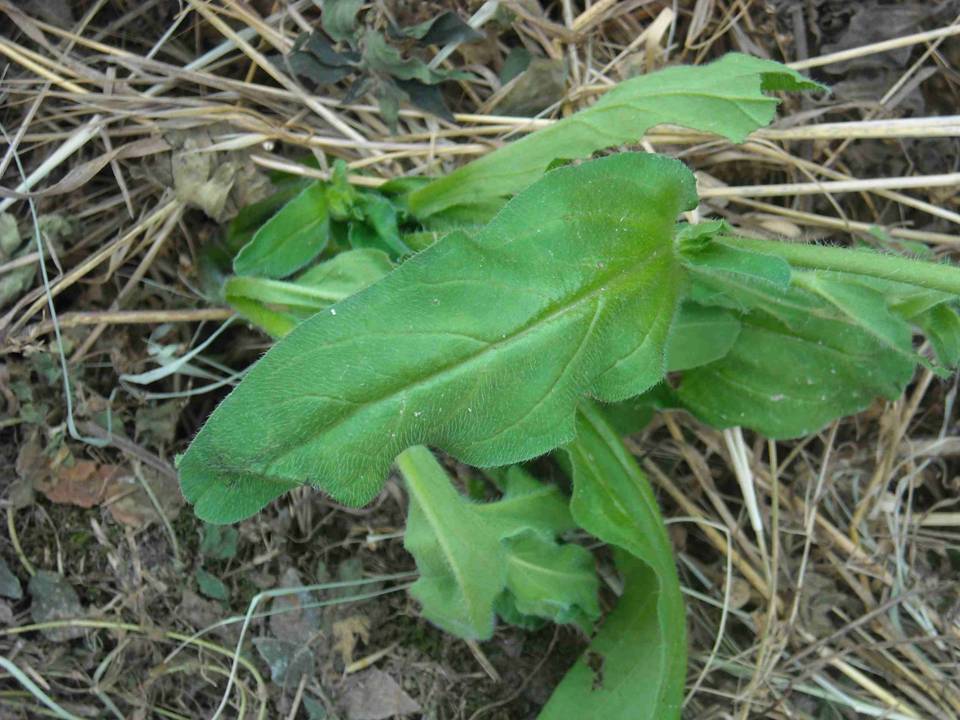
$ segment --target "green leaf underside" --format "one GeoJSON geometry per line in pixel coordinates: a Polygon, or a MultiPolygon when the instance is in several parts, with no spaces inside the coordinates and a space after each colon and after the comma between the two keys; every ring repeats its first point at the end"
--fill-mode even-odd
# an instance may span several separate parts
{"type": "MultiPolygon", "coordinates": [[[[895,351],[902,353],[907,344],[904,339],[914,325],[927,336],[940,365],[936,370],[942,375],[947,374],[960,363],[960,319],[955,310],[956,297],[947,293],[898,282],[835,272],[819,272],[808,274],[833,285],[840,284],[851,297],[846,306],[850,315],[862,317],[867,322],[876,317],[876,321],[871,323],[869,329],[895,351]],[[861,292],[869,296],[867,302],[859,302],[861,292]]],[[[846,309],[842,304],[836,303],[842,309],[846,309]]],[[[911,357],[916,360],[916,355],[911,352],[911,357]]]]}
{"type": "Polygon", "coordinates": [[[833,419],[864,410],[876,397],[897,398],[912,376],[915,366],[908,332],[904,336],[898,320],[877,305],[874,291],[851,282],[844,285],[805,273],[797,273],[799,282],[785,291],[745,278],[723,273],[701,274],[695,267],[692,295],[701,300],[722,297],[725,306],[740,306],[742,329],[729,353],[716,362],[685,372],[678,391],[679,398],[702,419],[716,427],[747,426],[776,439],[802,436],[817,431],[833,419]],[[803,284],[829,289],[829,299],[804,288],[803,284]],[[855,297],[863,302],[852,305],[855,297]]]}
{"type": "Polygon", "coordinates": [[[266,354],[210,418],[180,462],[182,490],[201,518],[226,523],[248,516],[290,488],[307,481],[350,505],[366,503],[379,491],[393,457],[409,446],[429,443],[476,467],[502,465],[533,458],[573,438],[576,399],[586,393],[608,402],[636,395],[660,380],[664,370],[663,351],[680,292],[682,270],[673,252],[672,233],[677,214],[697,204],[692,175],[680,162],[648,154],[623,154],[553,171],[509,203],[489,225],[470,238],[456,232],[416,256],[376,284],[304,322],[266,354]]]}
{"type": "Polygon", "coordinates": [[[286,204],[257,231],[251,240],[240,250],[234,261],[234,271],[239,275],[254,275],[270,278],[283,278],[299,270],[320,254],[329,240],[329,219],[325,187],[317,182],[308,186],[286,204]]]}
{"type": "Polygon", "coordinates": [[[474,204],[516,193],[536,180],[556,157],[582,158],[602,149],[638,141],[652,127],[667,123],[724,136],[739,143],[752,131],[768,124],[773,119],[778,100],[764,95],[765,90],[811,90],[821,86],[776,62],[733,53],[709,65],[672,67],[622,82],[590,107],[549,127],[510,143],[411,193],[409,201],[412,212],[422,219],[452,206],[474,204]]]}
{"type": "Polygon", "coordinates": [[[507,473],[505,496],[501,501],[477,504],[460,495],[430,451],[420,446],[408,449],[396,459],[405,480],[410,500],[404,546],[415,557],[420,577],[409,591],[421,604],[424,617],[448,632],[470,639],[489,639],[494,629],[494,610],[498,597],[506,590],[512,593],[518,610],[526,614],[547,617],[563,622],[576,618],[582,612],[597,617],[597,582],[590,553],[577,545],[557,545],[551,537],[573,526],[564,497],[553,487],[541,484],[515,467],[507,473]]]}
{"type": "Polygon", "coordinates": [[[652,489],[641,470],[595,404],[584,402],[577,417],[577,438],[566,447],[573,471],[574,488],[570,511],[578,525],[599,539],[618,548],[617,564],[625,580],[625,591],[584,654],[564,678],[541,713],[538,720],[563,720],[584,717],[584,708],[589,708],[590,717],[612,720],[672,720],[679,717],[686,669],[686,638],[684,605],[674,564],[672,550],[652,489]]]}

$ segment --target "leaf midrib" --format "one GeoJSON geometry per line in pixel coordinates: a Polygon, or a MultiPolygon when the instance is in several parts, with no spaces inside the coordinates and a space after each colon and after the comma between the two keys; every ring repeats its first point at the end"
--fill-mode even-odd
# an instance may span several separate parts
{"type": "Polygon", "coordinates": [[[453,575],[464,599],[468,616],[474,621],[478,619],[477,614],[478,609],[482,611],[482,607],[476,608],[471,602],[474,594],[466,591],[468,574],[460,564],[458,560],[467,556],[467,553],[459,553],[453,549],[448,540],[446,528],[430,503],[423,500],[429,499],[429,493],[425,492],[426,489],[419,486],[419,478],[412,478],[408,476],[406,479],[409,487],[416,486],[415,492],[420,510],[424,515],[436,538],[448,567],[453,575]]]}

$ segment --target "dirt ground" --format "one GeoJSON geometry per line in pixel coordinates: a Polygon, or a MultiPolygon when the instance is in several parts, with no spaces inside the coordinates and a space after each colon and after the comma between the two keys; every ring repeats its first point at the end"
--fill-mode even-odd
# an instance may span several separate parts
{"type": "MultiPolygon", "coordinates": [[[[499,629],[489,643],[463,643],[424,622],[405,589],[415,577],[415,564],[402,545],[406,499],[395,478],[369,508],[343,508],[317,492],[297,490],[233,528],[206,527],[181,500],[173,461],[239,376],[271,343],[266,335],[231,316],[219,296],[218,244],[238,210],[265,196],[272,172],[312,166],[321,175],[337,157],[384,178],[440,174],[530,129],[526,118],[567,116],[619,80],[674,64],[705,63],[733,50],[792,63],[831,87],[831,94],[786,97],[773,129],[738,147],[712,137],[655,130],[647,139],[656,150],[680,157],[698,171],[702,187],[752,186],[829,180],[934,176],[913,189],[758,197],[733,191],[710,200],[702,210],[760,235],[908,248],[919,255],[958,259],[960,122],[944,123],[960,106],[960,2],[953,0],[561,0],[370,2],[362,18],[372,27],[420,22],[447,10],[482,19],[483,40],[453,46],[443,66],[470,71],[473,78],[443,84],[448,120],[404,103],[393,132],[369,87],[347,98],[350,80],[316,84],[272,59],[319,20],[318,2],[277,0],[0,0],[0,532],[0,719],[58,717],[46,699],[79,718],[207,718],[226,700],[225,717],[478,720],[532,719],[587,641],[575,628],[499,629]],[[871,136],[821,126],[896,119],[911,121],[906,132],[875,122],[871,136]],[[30,177],[31,203],[14,191],[30,177]]],[[[686,595],[690,651],[686,718],[960,718],[960,427],[955,410],[957,381],[922,369],[901,401],[878,404],[803,440],[777,443],[743,432],[770,534],[768,553],[749,531],[729,438],[682,413],[663,413],[628,442],[654,481],[670,530],[686,595]]],[[[466,484],[472,470],[450,464],[466,484]]]]}

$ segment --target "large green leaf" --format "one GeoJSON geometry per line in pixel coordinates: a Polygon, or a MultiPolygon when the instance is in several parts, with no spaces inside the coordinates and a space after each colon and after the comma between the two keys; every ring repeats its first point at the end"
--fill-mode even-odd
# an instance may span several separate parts
{"type": "Polygon", "coordinates": [[[508,204],[489,225],[474,235],[452,234],[411,259],[381,281],[304,322],[266,354],[211,416],[179,463],[183,492],[201,518],[226,523],[248,516],[291,487],[307,481],[350,505],[367,502],[378,493],[393,458],[406,447],[427,443],[477,467],[503,465],[532,458],[573,439],[576,398],[587,393],[608,402],[636,395],[659,381],[664,373],[664,348],[683,282],[672,239],[676,216],[697,203],[692,174],[678,161],[650,154],[621,154],[550,172],[508,204]]]}
{"type": "Polygon", "coordinates": [[[234,260],[234,270],[239,275],[255,275],[272,278],[282,278],[299,270],[320,254],[329,240],[329,217],[325,187],[319,182],[315,182],[303,189],[262,226],[239,252],[234,260]]]}
{"type": "Polygon", "coordinates": [[[608,92],[592,106],[551,126],[511,143],[411,193],[408,204],[415,215],[424,218],[454,206],[482,203],[518,192],[536,180],[555,158],[582,158],[604,148],[636,142],[652,127],[667,123],[722,135],[739,143],[752,131],[768,124],[773,118],[778,101],[765,95],[764,91],[817,89],[819,85],[779,63],[734,53],[706,66],[677,66],[624,81],[608,92]]]}
{"type": "Polygon", "coordinates": [[[578,415],[576,440],[565,447],[573,470],[574,488],[570,511],[578,525],[600,539],[620,549],[616,562],[625,579],[625,591],[586,651],[562,681],[539,716],[540,720],[579,720],[586,717],[607,720],[672,720],[679,717],[686,670],[686,632],[684,606],[669,540],[652,490],[642,471],[596,406],[584,402],[578,415]]]}
{"type": "Polygon", "coordinates": [[[910,348],[909,332],[905,338],[896,319],[879,306],[875,292],[863,286],[830,283],[828,299],[798,284],[782,291],[767,283],[719,273],[704,276],[694,269],[698,286],[709,286],[705,291],[693,289],[695,297],[723,298],[723,304],[741,307],[741,333],[728,354],[716,362],[685,372],[678,393],[681,400],[705,421],[717,427],[744,425],[775,438],[797,437],[817,431],[833,419],[861,411],[877,397],[897,398],[913,374],[915,363],[910,348]],[[863,300],[858,309],[854,298],[863,300]]]}
{"type": "Polygon", "coordinates": [[[461,495],[428,449],[420,446],[409,449],[397,457],[397,465],[405,479],[410,499],[404,546],[415,557],[420,577],[409,591],[421,603],[423,616],[445,630],[465,638],[486,639],[493,633],[495,604],[502,593],[509,592],[518,612],[566,622],[598,616],[597,583],[591,554],[580,546],[555,544],[552,536],[573,526],[564,497],[553,487],[541,484],[514,467],[506,476],[505,498],[493,503],[475,504],[461,495]]]}

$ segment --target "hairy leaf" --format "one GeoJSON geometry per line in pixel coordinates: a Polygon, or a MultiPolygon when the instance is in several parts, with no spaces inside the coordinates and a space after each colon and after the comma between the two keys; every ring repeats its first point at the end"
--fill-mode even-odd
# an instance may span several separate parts
{"type": "Polygon", "coordinates": [[[283,278],[299,270],[320,254],[329,240],[329,221],[325,187],[317,181],[308,186],[285,205],[258,230],[248,244],[243,247],[234,260],[234,271],[239,275],[254,275],[272,278],[283,278]]]}
{"type": "Polygon", "coordinates": [[[537,179],[555,157],[582,158],[605,148],[638,141],[650,127],[667,123],[718,134],[740,143],[746,135],[772,121],[778,101],[765,95],[764,90],[810,90],[821,86],[779,63],[739,54],[730,54],[706,66],[677,66],[624,81],[608,92],[592,106],[551,126],[509,144],[486,156],[480,158],[412,193],[409,200],[411,211],[421,219],[453,206],[482,202],[516,193],[537,179]]]}
{"type": "Polygon", "coordinates": [[[494,627],[494,604],[506,581],[506,569],[500,551],[500,537],[488,531],[488,527],[456,490],[429,451],[422,447],[413,447],[397,457],[397,464],[405,479],[410,499],[404,543],[405,548],[415,557],[420,577],[409,592],[420,602],[424,616],[442,629],[465,638],[484,639],[491,635],[494,627]]]}
{"type": "Polygon", "coordinates": [[[955,310],[956,296],[948,293],[899,282],[853,274],[821,271],[816,273],[804,273],[804,278],[812,275],[821,280],[825,279],[834,285],[841,284],[852,297],[846,304],[849,313],[856,316],[868,313],[870,318],[876,318],[871,324],[873,333],[883,340],[895,351],[904,352],[910,343],[904,339],[910,335],[911,326],[921,330],[928,338],[940,365],[935,370],[945,377],[960,361],[960,319],[955,310]],[[858,302],[860,293],[866,293],[871,299],[865,302],[858,302]]]}
{"type": "MultiPolygon", "coordinates": [[[[572,526],[564,499],[555,488],[538,483],[519,471],[508,474],[504,500],[478,505],[460,495],[428,448],[414,446],[397,457],[397,464],[405,480],[410,499],[404,547],[415,556],[420,577],[409,591],[422,604],[422,615],[443,629],[465,638],[488,639],[493,631],[495,602],[504,589],[515,589],[520,612],[545,615],[563,622],[595,609],[596,578],[585,578],[586,567],[579,546],[556,546],[551,536],[572,526]],[[558,576],[577,584],[556,599],[549,595],[558,576]],[[520,578],[518,573],[537,576],[520,578]]],[[[592,558],[586,554],[592,572],[592,558]]]]}
{"type": "Polygon", "coordinates": [[[289,488],[306,481],[353,505],[369,501],[379,491],[393,457],[411,445],[430,444],[476,466],[503,465],[535,457],[573,438],[576,399],[585,392],[607,402],[637,395],[660,380],[664,371],[663,351],[681,287],[681,272],[671,239],[677,214],[696,205],[692,174],[679,162],[652,154],[621,154],[553,171],[508,204],[492,223],[471,237],[456,232],[414,257],[378,283],[302,323],[262,359],[211,416],[179,463],[183,492],[201,518],[226,523],[248,516],[289,488]]]}
{"type": "Polygon", "coordinates": [[[914,363],[917,357],[912,348],[912,334],[910,326],[904,319],[891,311],[887,299],[877,290],[861,282],[851,282],[849,276],[820,272],[806,272],[795,273],[793,283],[820,297],[865,332],[871,335],[888,351],[905,355],[914,363]]]}
{"type": "Polygon", "coordinates": [[[863,410],[877,397],[897,398],[913,374],[914,364],[908,344],[891,353],[889,339],[880,339],[884,329],[873,327],[867,317],[874,310],[864,309],[853,314],[852,308],[841,309],[823,297],[797,285],[783,292],[767,284],[718,274],[711,277],[699,276],[697,283],[710,286],[709,292],[693,292],[697,296],[721,294],[744,311],[740,335],[728,354],[716,362],[686,372],[677,393],[682,401],[705,421],[717,427],[744,425],[775,438],[797,437],[817,431],[831,420],[863,410]]]}
{"type": "Polygon", "coordinates": [[[599,618],[598,585],[593,556],[583,547],[573,544],[558,544],[551,538],[533,530],[527,529],[504,539],[507,577],[506,586],[512,596],[515,609],[524,615],[548,618],[558,623],[578,622],[584,615],[588,618],[599,618]]]}
{"type": "Polygon", "coordinates": [[[685,679],[686,639],[684,605],[670,545],[656,500],[645,476],[595,404],[583,403],[578,416],[578,436],[566,449],[573,470],[574,490],[570,509],[577,524],[595,536],[621,550],[616,562],[625,579],[625,592],[589,646],[552,695],[538,720],[563,720],[584,717],[584,708],[589,707],[590,716],[610,720],[671,720],[678,718],[685,679]]]}
{"type": "MultiPolygon", "coordinates": [[[[786,290],[792,280],[792,269],[786,261],[779,257],[728,246],[720,240],[710,240],[707,245],[695,250],[688,248],[682,251],[685,260],[698,276],[705,278],[720,278],[720,284],[709,283],[694,289],[701,294],[712,286],[719,302],[731,307],[738,307],[738,300],[734,297],[725,297],[725,279],[737,282],[759,283],[766,286],[771,290],[786,290]]],[[[694,299],[704,299],[709,296],[702,295],[694,295],[694,299]]]]}

